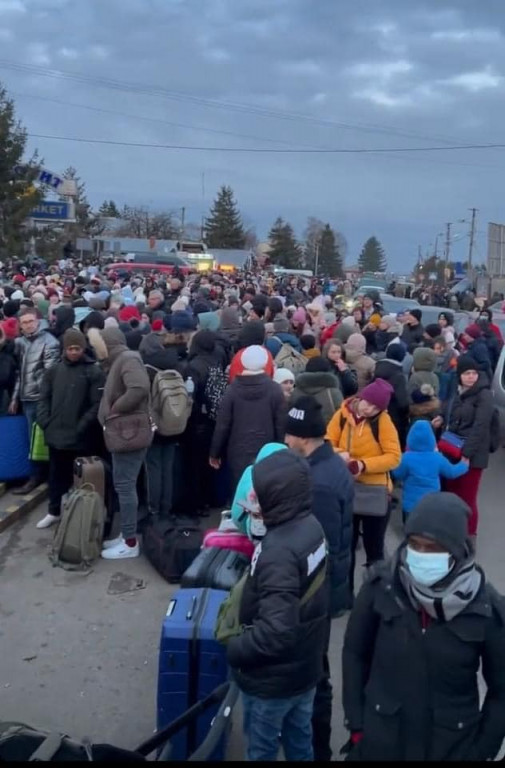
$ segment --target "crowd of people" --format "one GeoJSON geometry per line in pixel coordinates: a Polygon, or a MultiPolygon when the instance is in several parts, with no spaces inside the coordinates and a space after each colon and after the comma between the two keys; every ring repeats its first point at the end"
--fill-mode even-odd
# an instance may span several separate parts
{"type": "Polygon", "coordinates": [[[227,655],[243,694],[249,759],[275,759],[281,732],[287,759],[329,760],[332,692],[328,655],[330,620],[353,608],[344,646],[344,707],[351,736],[350,755],[372,759],[456,759],[462,755],[494,757],[504,734],[503,687],[496,655],[504,637],[505,610],[475,564],[479,485],[489,461],[496,426],[491,381],[504,342],[489,310],[483,310],[458,337],[450,310],[441,313],[436,324],[423,325],[422,307],[387,315],[374,295],[365,295],[353,309],[344,309],[323,284],[259,273],[172,275],[123,274],[69,264],[51,273],[32,273],[25,269],[6,275],[0,287],[0,415],[25,413],[30,430],[41,427],[49,452],[49,463],[33,462],[33,475],[17,492],[26,494],[47,478],[50,506],[36,527],[46,529],[58,523],[62,498],[72,485],[75,458],[101,455],[110,465],[119,508],[120,536],[103,544],[104,559],[138,557],[142,507],[152,515],[206,516],[211,507],[233,505],[248,467],[266,532],[254,556],[241,618],[250,631],[230,640],[227,655]],[[190,406],[179,430],[162,430],[152,407],[161,391],[162,372],[173,372],[190,406]],[[397,494],[399,488],[406,538],[390,566],[383,565],[385,535],[397,494]],[[362,538],[369,578],[355,598],[355,553],[362,538]],[[476,673],[482,658],[488,693],[479,730],[476,673]],[[326,568],[329,602],[319,590],[299,604],[322,564],[326,568]],[[446,714],[461,730],[431,716],[430,707],[451,708],[453,697],[464,714],[446,714]],[[423,632],[432,644],[426,669],[415,662],[423,632]],[[425,698],[413,701],[402,682],[413,674],[425,698]],[[137,481],[145,468],[147,490],[141,499],[137,481]],[[300,586],[303,562],[311,565],[300,586]]]}

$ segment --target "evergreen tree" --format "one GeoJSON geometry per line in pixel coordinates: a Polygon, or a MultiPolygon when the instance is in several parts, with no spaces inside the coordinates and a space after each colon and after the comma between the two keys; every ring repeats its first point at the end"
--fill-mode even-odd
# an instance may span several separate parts
{"type": "Polygon", "coordinates": [[[210,249],[215,248],[241,249],[245,247],[246,237],[242,221],[231,187],[222,185],[212,207],[209,216],[205,222],[205,242],[210,249]]]}
{"type": "Polygon", "coordinates": [[[323,229],[319,243],[318,264],[318,274],[331,277],[339,277],[343,276],[343,268],[342,259],[339,252],[334,231],[327,223],[323,229]]]}
{"type": "Polygon", "coordinates": [[[358,260],[358,267],[364,272],[385,272],[387,267],[387,263],[384,251],[381,244],[375,236],[373,236],[368,239],[364,245],[358,260]]]}
{"type": "Polygon", "coordinates": [[[302,266],[303,252],[295,237],[293,229],[289,223],[285,222],[280,216],[275,222],[270,231],[269,236],[270,247],[269,258],[270,263],[289,269],[297,269],[302,266]]]}
{"type": "Polygon", "coordinates": [[[29,213],[42,197],[41,192],[34,187],[32,182],[36,178],[37,158],[36,152],[28,162],[22,163],[27,140],[26,130],[16,118],[14,103],[8,96],[6,89],[0,85],[0,256],[2,260],[10,256],[23,257],[27,235],[24,225],[29,213]],[[16,172],[17,167],[24,163],[20,172],[16,172]]]}
{"type": "Polygon", "coordinates": [[[120,212],[116,204],[113,200],[104,200],[98,211],[98,214],[103,217],[120,218],[120,212]]]}

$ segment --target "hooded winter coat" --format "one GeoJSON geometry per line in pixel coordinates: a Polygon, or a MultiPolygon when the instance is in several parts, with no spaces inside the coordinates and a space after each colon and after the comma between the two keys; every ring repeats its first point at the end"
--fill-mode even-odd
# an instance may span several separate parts
{"type": "Polygon", "coordinates": [[[364,336],[356,333],[351,335],[348,340],[345,347],[346,357],[346,361],[351,368],[356,371],[358,382],[358,393],[373,380],[375,365],[375,361],[370,357],[365,354],[366,346],[366,340],[364,336]]]}
{"type": "Polygon", "coordinates": [[[267,699],[276,699],[299,695],[316,687],[321,677],[328,616],[328,594],[324,584],[302,607],[299,602],[326,563],[326,547],[322,527],[311,513],[311,487],[309,469],[305,460],[288,451],[278,451],[253,467],[253,482],[267,532],[255,551],[249,574],[245,583],[240,609],[240,623],[246,627],[244,632],[231,638],[227,644],[227,658],[238,686],[245,693],[267,699]]]}
{"type": "Polygon", "coordinates": [[[65,331],[73,327],[75,320],[75,312],[72,307],[64,306],[59,306],[54,310],[55,325],[49,330],[57,339],[61,340],[65,331]]]}
{"type": "Polygon", "coordinates": [[[463,475],[468,471],[468,466],[463,460],[454,465],[444,456],[436,450],[436,441],[432,426],[426,421],[420,420],[415,422],[409,431],[407,438],[407,452],[403,454],[400,466],[392,471],[393,479],[403,481],[402,505],[404,512],[408,514],[426,494],[441,491],[440,477],[454,479],[463,475]]]}
{"type": "Polygon", "coordinates": [[[149,378],[141,357],[139,353],[128,350],[124,335],[119,329],[111,328],[105,328],[101,334],[107,348],[108,358],[107,357],[108,372],[98,415],[99,422],[103,425],[108,417],[112,414],[129,414],[135,412],[149,412],[150,383],[149,378]]]}
{"type": "Polygon", "coordinates": [[[220,334],[227,339],[231,345],[233,349],[235,349],[241,328],[241,324],[238,310],[234,307],[226,307],[221,310],[220,321],[220,334]]]}
{"type": "Polygon", "coordinates": [[[237,376],[227,389],[221,401],[218,413],[210,451],[210,458],[226,458],[232,475],[233,489],[237,486],[241,476],[246,467],[254,461],[258,452],[266,443],[284,441],[285,400],[281,387],[264,372],[257,375],[245,375],[237,376]]]}
{"type": "Polygon", "coordinates": [[[210,368],[217,368],[224,369],[221,353],[216,344],[216,338],[213,332],[206,330],[196,332],[192,339],[188,359],[188,363],[186,371],[187,376],[192,378],[195,386],[193,398],[193,407],[192,418],[199,420],[203,419],[206,420],[206,416],[202,412],[202,407],[204,404],[204,394],[210,368]]]}
{"type": "Polygon", "coordinates": [[[407,391],[407,386],[403,369],[402,362],[386,358],[377,362],[374,373],[374,378],[381,378],[390,383],[394,390],[390,400],[388,412],[397,430],[402,448],[405,446],[406,436],[408,424],[409,406],[409,401],[407,391]]]}
{"type": "Polygon", "coordinates": [[[457,391],[452,399],[446,402],[444,409],[444,428],[453,432],[465,439],[462,455],[470,460],[470,468],[483,469],[487,468],[489,459],[490,431],[492,416],[494,408],[494,398],[489,386],[486,374],[480,373],[478,381],[472,388],[459,392],[457,391]]]}
{"type": "Polygon", "coordinates": [[[407,388],[411,403],[412,401],[412,393],[416,390],[420,390],[423,384],[427,384],[432,387],[436,396],[438,396],[440,385],[439,379],[435,372],[437,365],[437,358],[435,353],[432,349],[425,347],[419,347],[414,351],[413,360],[413,372],[410,377],[407,388]]]}
{"type": "Polygon", "coordinates": [[[384,410],[376,417],[378,424],[379,443],[375,439],[369,419],[362,420],[357,423],[352,406],[356,398],[351,398],[344,401],[340,410],[336,412],[328,426],[326,436],[336,452],[348,452],[352,459],[363,461],[365,465],[365,469],[357,478],[356,482],[372,485],[385,485],[392,491],[392,485],[389,475],[390,471],[399,465],[401,458],[401,450],[397,431],[388,413],[384,410]]]}
{"type": "Polygon", "coordinates": [[[290,403],[294,405],[299,397],[305,395],[309,395],[315,398],[322,408],[322,414],[326,424],[328,424],[336,410],[340,407],[343,399],[342,393],[335,377],[333,373],[321,371],[315,372],[305,372],[300,373],[297,377],[294,390],[291,396],[290,403]]]}
{"type": "Polygon", "coordinates": [[[346,727],[352,732],[362,732],[362,739],[347,759],[388,763],[409,762],[481,761],[494,759],[499,751],[505,733],[505,667],[502,662],[505,643],[505,601],[484,579],[479,592],[463,610],[449,621],[428,620],[427,625],[422,623],[422,614],[415,610],[399,578],[397,564],[379,563],[369,570],[367,579],[356,600],[345,633],[343,653],[343,703],[346,727]],[[477,673],[481,666],[487,690],[481,707],[477,673]]]}

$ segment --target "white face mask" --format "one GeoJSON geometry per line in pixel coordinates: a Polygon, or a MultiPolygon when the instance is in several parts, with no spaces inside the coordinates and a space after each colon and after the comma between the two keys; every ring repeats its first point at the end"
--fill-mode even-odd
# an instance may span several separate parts
{"type": "Polygon", "coordinates": [[[446,552],[436,553],[421,553],[407,546],[406,563],[414,580],[421,585],[427,586],[431,586],[442,580],[451,571],[450,554],[446,552]]]}

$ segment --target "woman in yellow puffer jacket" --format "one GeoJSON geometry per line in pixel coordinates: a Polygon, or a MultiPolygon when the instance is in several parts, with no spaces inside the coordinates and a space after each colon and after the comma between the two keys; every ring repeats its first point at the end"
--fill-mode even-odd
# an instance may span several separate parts
{"type": "MultiPolygon", "coordinates": [[[[389,383],[382,379],[377,379],[362,390],[359,395],[345,400],[328,424],[326,438],[346,463],[356,482],[371,485],[386,486],[392,492],[392,484],[389,473],[399,465],[401,460],[401,449],[397,431],[387,411],[393,390],[389,383]]],[[[380,517],[354,514],[351,568],[350,582],[352,590],[354,585],[355,552],[361,528],[366,556],[366,567],[384,558],[384,539],[390,515],[390,508],[386,516],[380,517]]]]}

